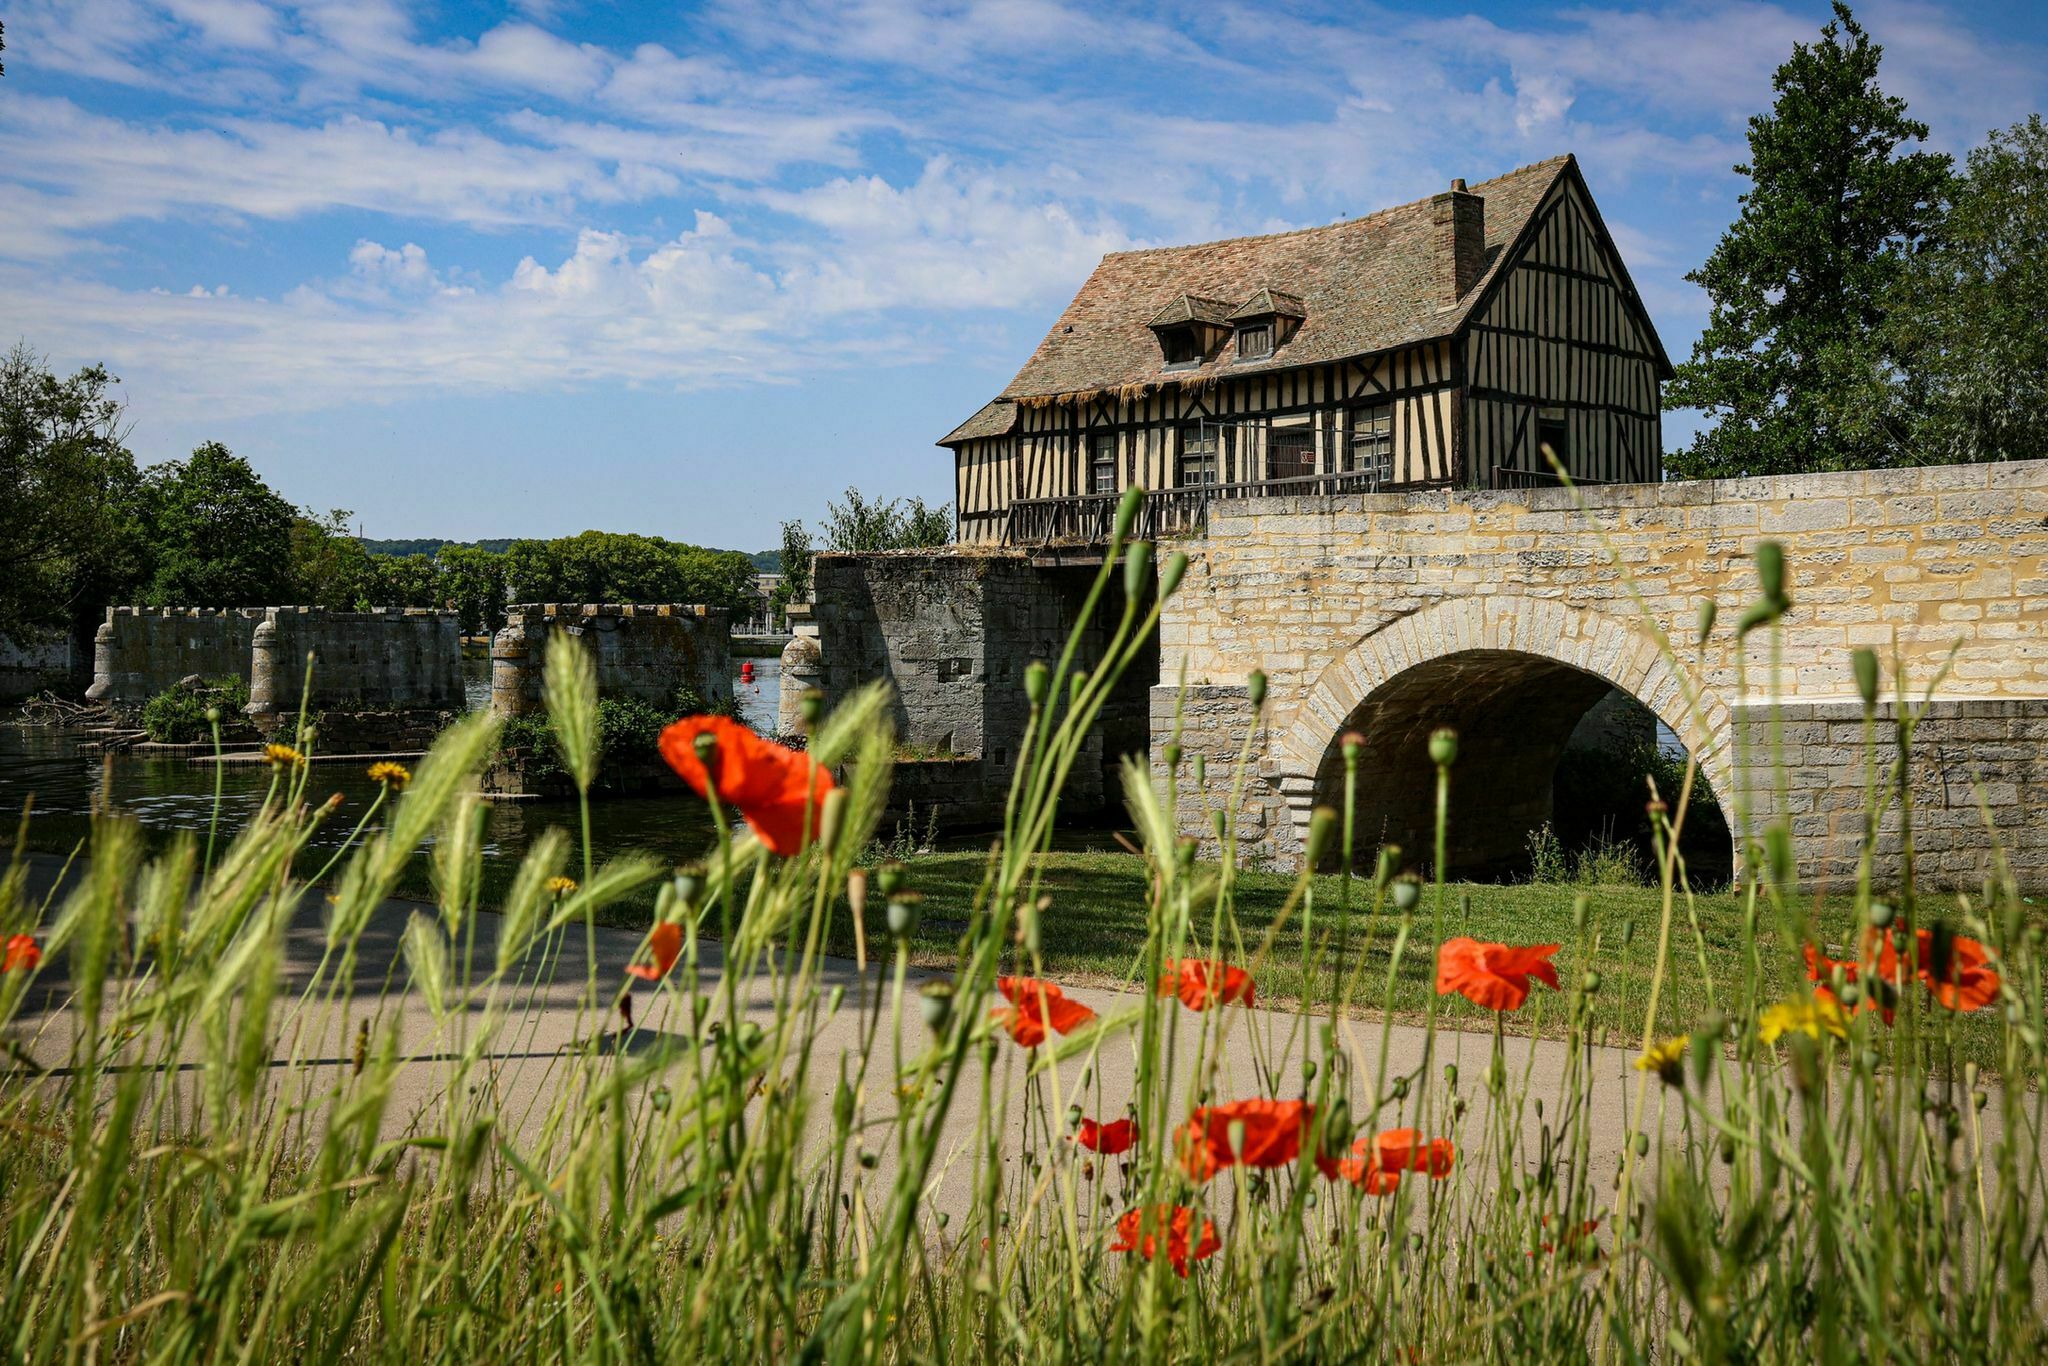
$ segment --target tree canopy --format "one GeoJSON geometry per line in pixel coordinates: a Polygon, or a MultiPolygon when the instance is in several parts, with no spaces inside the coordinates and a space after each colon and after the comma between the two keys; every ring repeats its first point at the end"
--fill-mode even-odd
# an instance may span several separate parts
{"type": "Polygon", "coordinates": [[[152,604],[209,607],[282,604],[294,599],[293,534],[299,511],[269,487],[250,464],[216,441],[198,446],[189,458],[150,469],[146,515],[155,563],[148,595],[152,604]]]}
{"type": "Polygon", "coordinates": [[[1877,84],[1882,52],[1839,0],[1818,41],[1799,45],[1774,75],[1774,107],[1749,121],[1749,162],[1734,169],[1752,180],[1739,216],[1702,267],[1687,276],[1711,295],[1710,322],[1665,394],[1667,407],[1703,409],[1711,424],[1667,463],[1681,477],[1721,477],[1888,464],[1904,458],[1897,434],[1882,419],[1898,370],[1897,350],[1885,324],[1914,252],[1938,225],[1952,175],[1948,157],[1916,149],[1929,130],[1877,84]]]}

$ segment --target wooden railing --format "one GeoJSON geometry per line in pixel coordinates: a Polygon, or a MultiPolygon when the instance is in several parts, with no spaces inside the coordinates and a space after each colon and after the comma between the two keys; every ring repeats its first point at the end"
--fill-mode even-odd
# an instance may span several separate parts
{"type": "MultiPolygon", "coordinates": [[[[1441,486],[1437,484],[1384,485],[1367,473],[1338,473],[1239,483],[1195,485],[1149,492],[1132,529],[1133,538],[1149,540],[1197,532],[1205,524],[1208,507],[1214,500],[1371,492],[1398,487],[1404,490],[1441,486]]],[[[1109,542],[1121,494],[1103,493],[1064,498],[1017,500],[1009,508],[1003,543],[1014,546],[1099,545],[1109,542]]]]}

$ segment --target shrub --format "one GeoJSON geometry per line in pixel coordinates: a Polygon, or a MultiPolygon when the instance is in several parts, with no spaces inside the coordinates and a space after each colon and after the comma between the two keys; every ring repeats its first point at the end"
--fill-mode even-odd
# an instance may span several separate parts
{"type": "Polygon", "coordinates": [[[245,681],[229,676],[202,680],[196,684],[185,679],[145,701],[139,719],[150,740],[160,743],[193,743],[210,738],[213,728],[205,713],[216,707],[224,730],[237,724],[250,695],[245,681]]]}

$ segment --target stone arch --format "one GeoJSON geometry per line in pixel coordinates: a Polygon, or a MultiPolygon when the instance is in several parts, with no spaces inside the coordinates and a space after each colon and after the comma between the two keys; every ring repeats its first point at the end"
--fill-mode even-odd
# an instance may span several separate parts
{"type": "MultiPolygon", "coordinates": [[[[1638,700],[1678,736],[1724,803],[1733,794],[1727,740],[1731,719],[1727,706],[1662,651],[1650,631],[1610,615],[1550,599],[1500,594],[1445,600],[1387,623],[1337,658],[1310,685],[1270,753],[1300,847],[1305,844],[1309,815],[1341,768],[1339,738],[1349,728],[1365,729],[1387,793],[1372,810],[1382,817],[1404,815],[1403,803],[1432,802],[1425,738],[1439,724],[1457,725],[1464,739],[1453,787],[1454,833],[1463,804],[1466,826],[1497,822],[1518,851],[1527,830],[1513,828],[1536,799],[1548,811],[1550,776],[1573,725],[1611,686],[1638,700]],[[1688,682],[1700,700],[1697,712],[1685,701],[1688,682]]],[[[1478,872],[1501,853],[1477,837],[1461,865],[1478,872]]],[[[1360,842],[1377,843],[1383,821],[1370,821],[1362,782],[1360,842]]]]}

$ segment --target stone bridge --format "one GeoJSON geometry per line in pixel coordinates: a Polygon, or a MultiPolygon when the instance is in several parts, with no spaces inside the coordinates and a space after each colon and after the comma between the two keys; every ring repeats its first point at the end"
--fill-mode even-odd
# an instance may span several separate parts
{"type": "MultiPolygon", "coordinates": [[[[1918,868],[1931,883],[1971,886],[1992,866],[1980,802],[2023,884],[2048,884],[2048,667],[2048,461],[1638,486],[1262,499],[1212,504],[1205,533],[1182,544],[1193,563],[1161,623],[1160,684],[1151,695],[1154,768],[1179,718],[1185,750],[1209,756],[1202,791],[1184,762],[1178,781],[1186,832],[1207,835],[1207,811],[1229,800],[1231,768],[1251,719],[1244,679],[1260,667],[1271,682],[1239,811],[1242,851],[1282,867],[1299,863],[1313,806],[1339,799],[1343,733],[1366,737],[1358,819],[1361,843],[1397,842],[1425,863],[1434,801],[1425,737],[1438,725],[1456,726],[1463,738],[1452,786],[1452,871],[1483,872],[1513,864],[1548,811],[1556,762],[1580,717],[1612,688],[1639,699],[1688,747],[1733,820],[1789,815],[1804,876],[1837,884],[1853,876],[1862,841],[1866,749],[1850,651],[1864,645],[1902,666],[1915,699],[1942,676],[1917,730],[1911,766],[1918,868]],[[1759,631],[1739,648],[1733,624],[1757,593],[1752,548],[1767,537],[1785,545],[1793,606],[1777,634],[1759,631]],[[1695,625],[1702,598],[1719,604],[1719,623],[1702,646],[1695,625]],[[1755,757],[1776,742],[1782,765],[1755,757]]],[[[1879,835],[1879,863],[1899,848],[1895,813],[1879,835]]],[[[1880,736],[1888,747],[1895,704],[1879,705],[1880,736]]]]}

